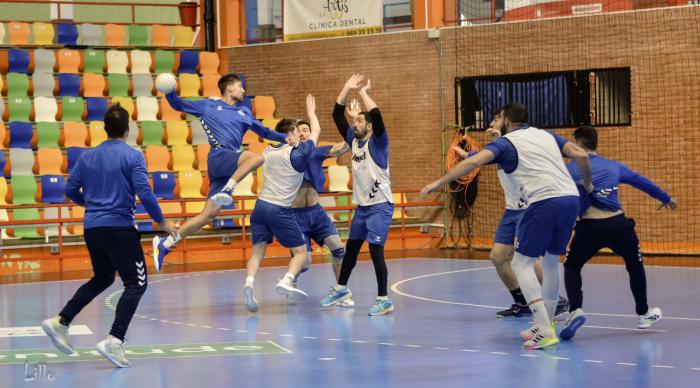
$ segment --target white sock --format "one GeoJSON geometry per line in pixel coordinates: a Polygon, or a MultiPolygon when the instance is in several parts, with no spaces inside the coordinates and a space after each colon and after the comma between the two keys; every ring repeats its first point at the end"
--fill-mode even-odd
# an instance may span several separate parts
{"type": "Polygon", "coordinates": [[[544,302],[547,309],[549,320],[553,321],[558,301],[560,277],[558,268],[559,260],[559,256],[548,253],[543,256],[541,263],[542,265],[543,274],[542,293],[544,302]]]}
{"type": "Polygon", "coordinates": [[[293,274],[288,272],[289,273],[286,273],[284,277],[285,277],[285,278],[290,280],[290,282],[293,282],[296,276],[296,275],[293,274]]]}
{"type": "Polygon", "coordinates": [[[245,286],[251,286],[251,288],[254,284],[255,278],[252,276],[248,276],[246,277],[245,286]]]}
{"type": "Polygon", "coordinates": [[[539,301],[532,303],[529,305],[534,317],[535,322],[540,328],[545,330],[549,330],[551,325],[551,321],[549,320],[548,311],[543,301],[539,299],[539,301]]]}
{"type": "Polygon", "coordinates": [[[174,238],[172,235],[168,236],[163,244],[166,248],[170,248],[182,240],[182,237],[178,234],[180,233],[176,233],[174,238]]]}
{"type": "Polygon", "coordinates": [[[389,299],[388,296],[379,296],[375,299],[381,301],[385,301],[389,299]]]}
{"type": "Polygon", "coordinates": [[[511,263],[511,267],[516,275],[521,290],[533,313],[537,325],[543,328],[548,328],[550,324],[546,307],[542,299],[542,287],[539,283],[534,268],[536,258],[526,256],[520,253],[516,252],[511,263]],[[538,302],[533,303],[534,300],[538,302]]]}
{"type": "Polygon", "coordinates": [[[334,287],[335,290],[337,291],[341,291],[347,288],[347,286],[336,284],[334,287]]]}
{"type": "Polygon", "coordinates": [[[232,191],[235,187],[237,183],[236,179],[230,178],[226,184],[224,188],[226,190],[230,190],[232,191]]]}

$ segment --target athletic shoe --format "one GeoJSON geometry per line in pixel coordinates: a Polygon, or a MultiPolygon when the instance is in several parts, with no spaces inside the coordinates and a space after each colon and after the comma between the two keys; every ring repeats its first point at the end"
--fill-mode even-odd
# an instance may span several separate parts
{"type": "Polygon", "coordinates": [[[292,282],[288,277],[285,277],[279,281],[276,286],[276,291],[281,294],[286,295],[290,300],[295,301],[301,301],[305,300],[308,296],[305,292],[295,287],[292,282]]]}
{"type": "Polygon", "coordinates": [[[393,304],[389,298],[383,299],[377,298],[374,304],[371,308],[368,313],[369,316],[375,316],[384,315],[394,310],[393,304]]]}
{"type": "Polygon", "coordinates": [[[57,349],[66,354],[72,354],[75,352],[70,342],[69,333],[69,327],[65,326],[60,323],[60,317],[57,316],[52,318],[44,320],[41,324],[42,329],[50,338],[57,349]]]}
{"type": "MultiPolygon", "coordinates": [[[[528,329],[520,332],[520,335],[522,339],[527,340],[532,340],[537,334],[541,332],[541,330],[537,324],[535,324],[528,329]]],[[[551,326],[552,331],[556,333],[556,324],[554,321],[551,326]]]]}
{"type": "Polygon", "coordinates": [[[320,302],[321,306],[328,307],[347,299],[352,299],[352,293],[349,288],[350,287],[345,286],[340,290],[336,290],[335,287],[331,287],[328,292],[327,296],[320,302]]]}
{"type": "Polygon", "coordinates": [[[123,342],[113,336],[109,335],[106,339],[100,342],[96,345],[97,351],[104,357],[117,367],[122,368],[126,368],[132,365],[124,356],[123,342]]]}
{"type": "Polygon", "coordinates": [[[245,285],[243,290],[244,296],[244,302],[248,311],[254,313],[258,311],[259,305],[254,295],[254,289],[253,285],[245,285]]]}
{"type": "Polygon", "coordinates": [[[516,304],[511,305],[511,307],[505,310],[497,312],[497,318],[509,318],[516,317],[531,316],[532,314],[531,310],[530,310],[529,306],[525,305],[521,305],[516,303],[516,304]]]}
{"type": "MultiPolygon", "coordinates": [[[[292,282],[293,287],[297,288],[298,289],[299,278],[297,276],[292,282]]],[[[296,300],[290,299],[289,295],[286,295],[288,303],[293,305],[296,304],[296,300]]]]}
{"type": "Polygon", "coordinates": [[[565,326],[559,334],[559,338],[563,340],[568,340],[574,337],[576,332],[586,321],[586,317],[582,309],[578,308],[572,312],[569,317],[566,321],[565,326]]]}
{"type": "Polygon", "coordinates": [[[570,307],[568,299],[561,296],[559,296],[558,302],[555,310],[554,319],[556,321],[562,321],[566,320],[569,316],[569,307],[570,307]]]}
{"type": "Polygon", "coordinates": [[[347,298],[337,303],[338,307],[345,308],[353,308],[355,307],[355,303],[351,296],[350,298],[347,298]]]}
{"type": "Polygon", "coordinates": [[[171,252],[171,250],[164,246],[164,242],[168,238],[155,236],[152,241],[154,263],[156,271],[159,272],[161,271],[165,256],[171,252]]]}
{"type": "Polygon", "coordinates": [[[649,308],[645,315],[638,315],[638,323],[637,328],[644,329],[648,328],[657,322],[662,318],[662,313],[661,309],[657,307],[649,308]]]}
{"type": "Polygon", "coordinates": [[[219,192],[215,194],[210,198],[216,205],[221,206],[227,206],[233,204],[232,191],[234,190],[224,188],[219,192]]]}
{"type": "Polygon", "coordinates": [[[533,350],[548,347],[555,345],[559,343],[559,339],[558,339],[555,331],[551,329],[547,330],[539,330],[535,336],[531,339],[527,341],[522,345],[525,350],[533,350]]]}

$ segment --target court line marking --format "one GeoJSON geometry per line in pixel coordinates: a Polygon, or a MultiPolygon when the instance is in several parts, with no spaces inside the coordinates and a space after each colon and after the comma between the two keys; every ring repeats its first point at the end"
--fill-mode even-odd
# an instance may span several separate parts
{"type": "Polygon", "coordinates": [[[277,347],[286,352],[291,354],[292,352],[284,347],[272,341],[264,341],[266,342],[277,347]]]}

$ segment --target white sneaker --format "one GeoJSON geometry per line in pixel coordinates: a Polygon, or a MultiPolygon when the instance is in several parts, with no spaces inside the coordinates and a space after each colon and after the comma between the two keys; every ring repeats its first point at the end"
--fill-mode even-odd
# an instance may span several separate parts
{"type": "Polygon", "coordinates": [[[124,356],[123,342],[120,340],[110,335],[106,339],[100,342],[96,345],[97,351],[104,357],[116,366],[120,368],[125,368],[133,366],[124,356]]]}
{"type": "Polygon", "coordinates": [[[295,287],[294,286],[291,279],[287,277],[283,277],[277,284],[275,288],[278,293],[285,295],[292,301],[301,301],[305,300],[308,296],[305,292],[295,287]]]}
{"type": "Polygon", "coordinates": [[[353,308],[355,307],[355,303],[351,295],[350,297],[342,300],[335,304],[338,306],[344,308],[353,308]]]}
{"type": "Polygon", "coordinates": [[[60,317],[57,316],[52,318],[44,320],[41,324],[42,329],[50,338],[57,349],[66,354],[72,354],[75,352],[70,342],[69,333],[69,326],[60,325],[60,317]]]}
{"type": "Polygon", "coordinates": [[[246,307],[249,312],[254,313],[258,311],[259,305],[254,295],[254,288],[252,284],[250,285],[246,284],[243,289],[244,295],[244,300],[246,307]]]}
{"type": "Polygon", "coordinates": [[[649,308],[646,314],[638,316],[638,323],[637,328],[644,329],[648,328],[657,322],[662,318],[662,313],[661,309],[657,307],[652,307],[654,308],[649,308]]]}

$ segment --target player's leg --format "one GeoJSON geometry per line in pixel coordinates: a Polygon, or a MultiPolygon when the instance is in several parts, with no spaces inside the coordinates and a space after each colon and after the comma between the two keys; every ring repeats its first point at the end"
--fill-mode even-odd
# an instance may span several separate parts
{"type": "Polygon", "coordinates": [[[247,269],[247,275],[243,291],[244,297],[244,302],[249,312],[257,312],[259,305],[254,293],[254,286],[255,278],[265,254],[267,245],[273,241],[273,233],[267,221],[272,216],[270,210],[273,205],[263,201],[259,200],[256,203],[250,218],[250,226],[252,242],[253,246],[251,254],[246,263],[247,269]]]}
{"type": "Polygon", "coordinates": [[[306,239],[293,210],[289,208],[278,206],[270,207],[271,212],[267,218],[268,225],[281,245],[290,249],[293,255],[288,266],[288,271],[280,281],[276,284],[276,291],[287,296],[290,300],[297,301],[306,299],[308,296],[306,293],[294,286],[294,280],[301,272],[305,265],[308,257],[306,239]]]}
{"type": "Polygon", "coordinates": [[[384,204],[373,205],[366,221],[366,226],[368,230],[367,239],[369,243],[370,253],[374,268],[377,281],[378,293],[374,304],[368,313],[370,316],[383,315],[394,310],[394,306],[388,295],[388,271],[384,256],[384,246],[386,242],[394,209],[393,203],[382,203],[384,204]]]}
{"type": "Polygon", "coordinates": [[[235,170],[222,188],[210,198],[217,204],[221,206],[228,206],[233,202],[232,195],[234,189],[237,182],[241,181],[245,176],[254,171],[264,163],[264,156],[248,151],[243,151],[240,155],[237,162],[235,170]]]}

